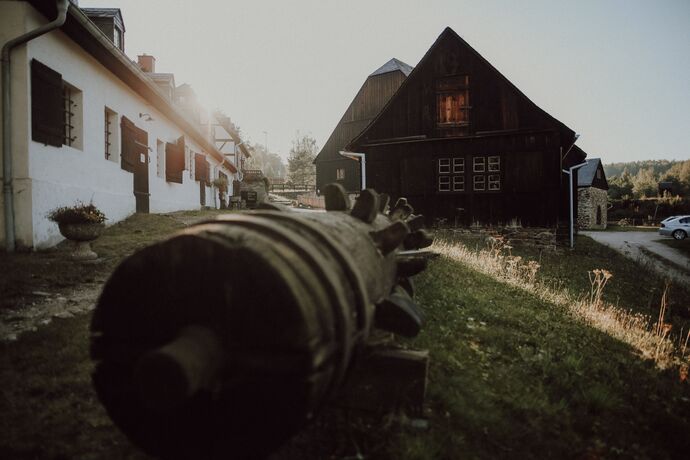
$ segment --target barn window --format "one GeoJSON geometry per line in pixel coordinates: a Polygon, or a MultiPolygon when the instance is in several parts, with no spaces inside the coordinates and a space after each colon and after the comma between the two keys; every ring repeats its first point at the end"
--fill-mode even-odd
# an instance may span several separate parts
{"type": "Polygon", "coordinates": [[[462,157],[454,157],[452,158],[437,158],[437,165],[438,177],[437,188],[438,192],[465,192],[465,180],[464,173],[465,159],[462,157]]]}
{"type": "Polygon", "coordinates": [[[597,169],[596,173],[596,177],[597,179],[601,179],[601,170],[599,169],[597,169]]]}
{"type": "Polygon", "coordinates": [[[437,81],[437,121],[439,127],[457,127],[468,126],[470,119],[469,88],[469,76],[465,75],[445,78],[437,81]]]}
{"type": "Polygon", "coordinates": [[[345,168],[337,168],[336,171],[336,178],[337,180],[341,180],[345,179],[345,168]]]}
{"type": "Polygon", "coordinates": [[[464,172],[464,158],[453,158],[453,173],[456,174],[463,174],[464,172]]]}
{"type": "Polygon", "coordinates": [[[439,176],[438,179],[438,190],[441,191],[450,191],[450,176],[439,176]]]}
{"type": "Polygon", "coordinates": [[[461,192],[464,191],[464,176],[462,175],[455,175],[457,176],[453,176],[453,191],[457,191],[461,192]]]}
{"type": "Polygon", "coordinates": [[[501,177],[500,173],[501,169],[501,158],[497,155],[490,156],[473,156],[473,191],[501,191],[501,177]]]}
{"type": "Polygon", "coordinates": [[[481,174],[479,175],[474,175],[473,178],[473,190],[477,191],[481,191],[485,190],[485,186],[486,182],[485,180],[486,176],[481,174]]]}
{"type": "Polygon", "coordinates": [[[488,171],[491,172],[499,172],[500,170],[500,157],[498,156],[489,156],[488,159],[488,171]]]}
{"type": "Polygon", "coordinates": [[[450,158],[441,158],[439,159],[438,160],[438,173],[441,174],[446,174],[450,173],[450,166],[451,162],[450,158]]]}
{"type": "Polygon", "coordinates": [[[493,191],[499,191],[500,189],[500,175],[496,174],[493,174],[488,176],[488,190],[493,191]]]}
{"type": "Polygon", "coordinates": [[[486,158],[482,156],[476,156],[474,157],[473,158],[473,172],[485,172],[486,168],[486,158]]]}

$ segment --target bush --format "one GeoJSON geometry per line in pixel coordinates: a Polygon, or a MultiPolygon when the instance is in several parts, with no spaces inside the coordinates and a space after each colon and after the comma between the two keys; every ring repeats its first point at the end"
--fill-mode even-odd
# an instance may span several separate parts
{"type": "Polygon", "coordinates": [[[47,215],[50,220],[55,222],[58,224],[74,224],[87,223],[98,224],[103,223],[107,219],[104,213],[96,207],[93,203],[85,204],[81,202],[77,202],[77,204],[73,206],[60,207],[52,210],[47,215]]]}

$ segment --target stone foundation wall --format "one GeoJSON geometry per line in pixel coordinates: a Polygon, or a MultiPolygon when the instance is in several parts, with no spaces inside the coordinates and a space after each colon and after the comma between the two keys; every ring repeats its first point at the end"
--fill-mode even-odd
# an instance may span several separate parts
{"type": "Polygon", "coordinates": [[[578,189],[578,209],[577,224],[579,229],[605,229],[607,221],[607,207],[608,203],[607,192],[608,191],[592,187],[578,189]],[[599,224],[597,224],[597,210],[598,206],[601,210],[601,219],[599,224]]]}
{"type": "Polygon", "coordinates": [[[497,236],[503,237],[508,244],[519,243],[525,245],[532,246],[540,249],[553,251],[557,251],[557,237],[555,229],[551,228],[533,227],[487,227],[473,226],[471,227],[454,229],[455,232],[477,235],[486,238],[497,236]]]}

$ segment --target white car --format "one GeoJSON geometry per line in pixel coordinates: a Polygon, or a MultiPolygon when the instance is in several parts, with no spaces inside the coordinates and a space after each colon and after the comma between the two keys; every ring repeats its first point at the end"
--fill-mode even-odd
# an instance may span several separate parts
{"type": "Polygon", "coordinates": [[[667,236],[671,236],[677,240],[682,240],[689,236],[690,236],[690,215],[682,215],[680,216],[672,216],[665,219],[661,222],[658,232],[660,235],[667,236]]]}

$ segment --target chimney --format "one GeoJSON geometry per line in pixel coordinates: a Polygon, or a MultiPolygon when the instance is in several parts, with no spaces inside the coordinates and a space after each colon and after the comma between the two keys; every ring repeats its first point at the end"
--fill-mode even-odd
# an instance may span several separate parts
{"type": "Polygon", "coordinates": [[[142,55],[138,55],[138,64],[143,71],[147,73],[155,73],[155,57],[148,55],[144,54],[142,55]]]}

